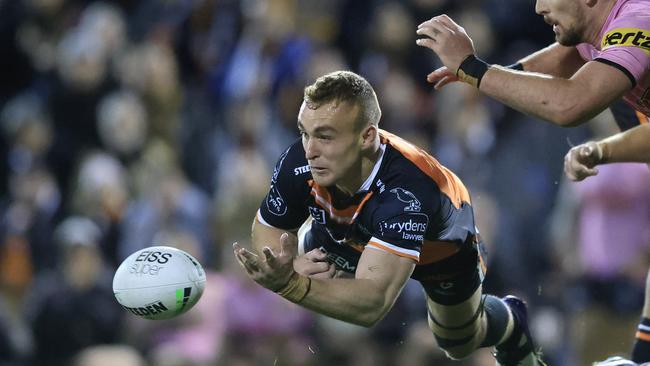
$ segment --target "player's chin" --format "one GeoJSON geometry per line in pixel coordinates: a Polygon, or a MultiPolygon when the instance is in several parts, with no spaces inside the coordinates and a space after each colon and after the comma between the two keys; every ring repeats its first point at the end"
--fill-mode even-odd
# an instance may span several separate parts
{"type": "Polygon", "coordinates": [[[322,173],[324,174],[313,174],[312,172],[312,177],[317,184],[323,187],[327,187],[332,186],[335,184],[335,179],[332,174],[322,173]]]}

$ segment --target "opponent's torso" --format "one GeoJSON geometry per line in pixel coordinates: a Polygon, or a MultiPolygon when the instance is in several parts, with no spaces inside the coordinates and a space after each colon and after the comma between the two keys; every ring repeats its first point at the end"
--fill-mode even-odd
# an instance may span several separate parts
{"type": "Polygon", "coordinates": [[[646,0],[618,0],[600,32],[598,44],[590,44],[584,43],[577,46],[578,51],[586,61],[596,60],[607,63],[618,68],[626,74],[635,85],[623,98],[629,105],[646,116],[650,115],[650,2],[646,0]]]}

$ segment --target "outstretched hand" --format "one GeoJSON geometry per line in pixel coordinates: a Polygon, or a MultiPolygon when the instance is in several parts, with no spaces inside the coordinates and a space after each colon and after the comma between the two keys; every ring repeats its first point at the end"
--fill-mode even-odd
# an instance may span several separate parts
{"type": "Polygon", "coordinates": [[[416,32],[420,36],[424,37],[416,40],[417,45],[428,48],[436,53],[446,68],[441,68],[433,72],[427,76],[427,80],[431,83],[437,82],[436,90],[451,82],[459,80],[455,76],[460,65],[466,57],[475,53],[472,40],[467,34],[464,28],[457,24],[449,16],[442,14],[420,24],[416,32]]]}
{"type": "Polygon", "coordinates": [[[446,66],[442,66],[434,71],[427,75],[427,81],[430,83],[435,83],[434,89],[439,90],[446,85],[453,82],[459,81],[459,79],[454,72],[453,72],[448,68],[446,66]]]}
{"type": "Polygon", "coordinates": [[[260,256],[242,247],[237,243],[232,244],[235,256],[240,264],[254,281],[266,288],[276,292],[284,287],[289,281],[291,277],[295,272],[293,266],[293,258],[292,249],[296,244],[286,232],[281,235],[281,248],[280,252],[276,254],[270,247],[264,247],[262,251],[264,256],[260,256]]]}
{"type": "Polygon", "coordinates": [[[564,171],[568,178],[574,181],[580,181],[590,176],[594,176],[598,174],[598,169],[594,168],[598,163],[602,161],[603,155],[603,150],[596,142],[588,142],[574,147],[565,155],[564,164],[564,171]]]}

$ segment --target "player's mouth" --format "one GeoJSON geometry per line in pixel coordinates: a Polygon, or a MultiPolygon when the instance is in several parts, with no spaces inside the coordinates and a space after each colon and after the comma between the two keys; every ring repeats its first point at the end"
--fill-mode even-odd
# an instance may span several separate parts
{"type": "Polygon", "coordinates": [[[327,168],[315,166],[310,166],[311,173],[322,174],[327,170],[327,168]]]}

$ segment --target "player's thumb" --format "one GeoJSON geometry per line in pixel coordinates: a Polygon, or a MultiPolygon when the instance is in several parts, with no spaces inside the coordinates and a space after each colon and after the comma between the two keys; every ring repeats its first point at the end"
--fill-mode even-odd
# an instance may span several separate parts
{"type": "Polygon", "coordinates": [[[285,232],[281,235],[280,239],[281,243],[281,248],[280,255],[289,255],[292,253],[292,249],[295,245],[295,237],[290,236],[289,234],[285,232]]]}

